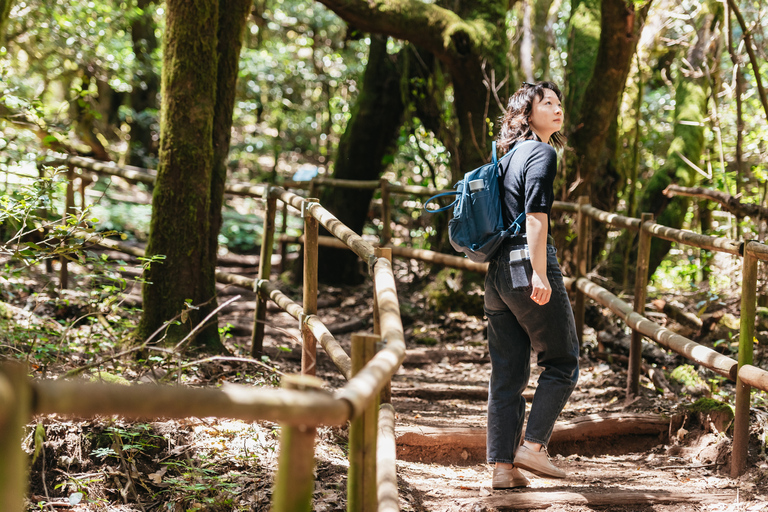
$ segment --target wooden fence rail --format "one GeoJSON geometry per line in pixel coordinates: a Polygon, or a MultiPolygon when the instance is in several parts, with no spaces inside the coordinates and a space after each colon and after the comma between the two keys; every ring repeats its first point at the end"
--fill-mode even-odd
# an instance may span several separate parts
{"type": "MultiPolygon", "coordinates": [[[[640,360],[640,335],[645,336],[699,364],[737,382],[732,468],[733,477],[744,472],[747,451],[750,393],[752,386],[768,392],[768,373],[751,365],[752,360],[756,296],[756,268],[758,260],[768,261],[768,246],[754,241],[741,241],[695,233],[658,224],[648,218],[638,219],[600,210],[590,205],[587,199],[580,199],[579,204],[555,202],[552,209],[578,214],[577,279],[569,280],[577,296],[574,311],[578,327],[583,325],[583,297],[587,296],[608,307],[633,329],[630,359],[632,367],[636,367],[640,360]],[[589,223],[586,219],[603,223],[611,227],[641,232],[642,253],[647,253],[650,239],[654,237],[695,247],[743,257],[740,340],[738,362],[657,325],[643,316],[646,281],[640,264],[636,280],[641,280],[635,292],[635,307],[620,300],[611,293],[586,279],[589,256],[589,223]]],[[[232,185],[226,189],[228,193],[257,196],[275,197],[301,211],[303,207],[340,240],[371,266],[376,259],[371,244],[349,230],[317,203],[305,207],[305,199],[282,189],[256,185],[232,185]]],[[[363,182],[317,177],[310,183],[286,183],[287,186],[316,190],[319,185],[350,188],[381,189],[383,198],[396,193],[426,196],[441,192],[429,187],[405,186],[377,181],[363,182]]],[[[49,162],[81,167],[146,182],[152,178],[149,171],[117,166],[79,157],[63,157],[49,162]],[[145,175],[139,179],[140,170],[145,175]]],[[[466,269],[468,260],[426,251],[392,247],[393,254],[466,269]]],[[[398,356],[393,352],[381,357],[369,378],[374,379],[394,363],[398,356]]],[[[629,369],[627,386],[628,394],[637,393],[637,372],[629,369]]],[[[382,222],[389,226],[391,209],[387,203],[382,210],[384,215],[382,222]]],[[[279,239],[284,242],[304,242],[303,238],[283,237],[279,239]]],[[[341,243],[320,237],[317,242],[321,245],[341,243]]],[[[488,265],[478,265],[470,270],[485,271],[488,265]]],[[[388,242],[388,230],[383,230],[382,241],[388,242]]],[[[362,406],[356,404],[354,413],[358,414],[362,406]]],[[[264,286],[262,278],[257,288],[264,286]]],[[[392,346],[399,346],[399,340],[392,346]]]]}
{"type": "MultiPolygon", "coordinates": [[[[373,277],[377,329],[385,345],[378,353],[368,352],[352,378],[351,360],[316,316],[311,304],[317,299],[304,294],[304,307],[292,302],[264,278],[255,280],[219,272],[216,279],[253,289],[265,295],[297,317],[312,340],[320,340],[348,382],[333,394],[324,390],[315,382],[288,376],[282,389],[258,389],[234,385],[216,389],[197,389],[169,386],[98,384],[63,381],[28,381],[24,367],[13,364],[0,365],[0,504],[4,512],[22,511],[25,488],[24,454],[19,443],[23,427],[34,414],[68,414],[87,416],[116,414],[135,418],[228,417],[246,420],[269,420],[281,423],[281,452],[273,498],[273,509],[277,511],[311,510],[315,429],[319,425],[340,425],[365,417],[362,449],[365,462],[364,478],[356,480],[364,498],[362,502],[353,496],[350,510],[374,510],[381,499],[388,510],[398,510],[396,487],[378,491],[378,481],[391,482],[394,453],[376,452],[376,435],[389,436],[392,429],[378,427],[378,397],[405,357],[405,343],[394,275],[390,260],[376,256],[374,247],[352,231],[319,204],[279,188],[263,187],[265,199],[278,198],[301,211],[305,218],[321,224],[367,262],[373,277]],[[382,472],[377,471],[376,457],[384,458],[382,472]]],[[[132,255],[141,255],[142,251],[111,241],[100,241],[104,246],[119,250],[126,247],[132,255]]],[[[305,291],[313,269],[305,264],[305,291]]],[[[350,447],[350,460],[361,457],[358,448],[350,447]]],[[[386,438],[381,446],[394,450],[394,446],[386,438]]],[[[303,374],[309,372],[302,360],[303,374]]],[[[85,239],[94,235],[80,233],[85,239]]],[[[303,350],[308,343],[305,336],[303,350]]]]}

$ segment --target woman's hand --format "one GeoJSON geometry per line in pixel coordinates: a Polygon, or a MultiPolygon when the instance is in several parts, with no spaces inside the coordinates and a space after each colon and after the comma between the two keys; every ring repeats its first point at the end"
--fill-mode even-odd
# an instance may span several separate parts
{"type": "Polygon", "coordinates": [[[527,238],[531,257],[531,261],[533,273],[531,281],[532,283],[532,290],[531,299],[539,305],[543,305],[549,302],[551,295],[551,287],[547,275],[547,248],[546,244],[547,236],[548,217],[546,213],[531,212],[526,215],[526,222],[527,238]]]}
{"type": "Polygon", "coordinates": [[[549,302],[551,295],[551,286],[545,273],[540,275],[540,274],[534,271],[531,282],[532,282],[532,290],[531,299],[539,305],[543,305],[549,302]]]}

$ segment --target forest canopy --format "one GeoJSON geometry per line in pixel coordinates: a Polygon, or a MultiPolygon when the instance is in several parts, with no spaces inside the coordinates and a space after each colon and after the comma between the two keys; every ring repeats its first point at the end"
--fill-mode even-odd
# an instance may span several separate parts
{"type": "MultiPolygon", "coordinates": [[[[97,230],[115,229],[136,242],[149,241],[149,255],[169,257],[163,268],[175,268],[174,242],[157,238],[174,228],[202,233],[192,249],[200,266],[189,275],[202,286],[173,296],[171,311],[192,296],[196,304],[210,298],[216,256],[221,250],[253,251],[254,235],[231,222],[236,213],[223,197],[224,182],[281,183],[299,171],[346,179],[368,180],[383,177],[393,182],[448,188],[465,172],[487,160],[507,98],[523,81],[554,80],[565,93],[567,147],[562,153],[556,198],[571,201],[584,194],[599,208],[631,216],[650,211],[661,224],[735,237],[764,238],[765,222],[734,210],[724,216],[716,204],[663,194],[669,186],[700,187],[729,195],[742,205],[765,205],[768,194],[768,135],[764,129],[767,112],[766,4],[757,1],[581,0],[459,1],[261,0],[236,2],[131,0],[75,1],[1,0],[0,27],[4,48],[0,65],[0,165],[7,195],[37,174],[45,155],[63,152],[159,171],[160,182],[145,194],[154,194],[153,215],[146,204],[107,209],[97,206],[97,230]],[[182,229],[178,213],[161,207],[170,196],[198,201],[196,220],[182,229]],[[184,154],[179,148],[184,141],[203,153],[184,154]],[[206,184],[180,193],[190,182],[206,184]],[[190,67],[179,75],[178,62],[190,67]]],[[[626,256],[632,257],[635,241],[594,232],[593,264],[618,286],[627,285],[626,256]]],[[[321,201],[344,222],[358,232],[379,233],[381,226],[366,221],[373,192],[325,192],[321,201]]],[[[446,250],[443,225],[416,221],[408,229],[408,244],[446,250]]],[[[321,258],[321,275],[340,282],[354,280],[354,255],[321,258]]],[[[657,268],[670,248],[669,244],[655,243],[651,269],[657,268]]],[[[162,287],[165,272],[149,273],[155,288],[144,287],[145,300],[162,287]]],[[[144,335],[171,313],[164,313],[143,328],[144,335]]],[[[562,244],[570,243],[565,229],[555,229],[562,244]]],[[[695,254],[704,269],[707,255],[695,254]]]]}

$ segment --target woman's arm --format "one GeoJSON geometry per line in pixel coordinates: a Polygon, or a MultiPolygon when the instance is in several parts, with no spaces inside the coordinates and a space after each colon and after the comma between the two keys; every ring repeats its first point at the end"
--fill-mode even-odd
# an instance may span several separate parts
{"type": "Polygon", "coordinates": [[[551,287],[547,277],[547,253],[548,215],[545,213],[526,213],[526,228],[527,238],[533,270],[531,299],[539,305],[544,305],[550,300],[551,294],[551,287]]]}

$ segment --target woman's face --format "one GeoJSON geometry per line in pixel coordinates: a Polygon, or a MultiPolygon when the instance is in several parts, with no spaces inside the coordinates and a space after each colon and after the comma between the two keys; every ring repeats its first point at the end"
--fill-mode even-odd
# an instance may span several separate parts
{"type": "Polygon", "coordinates": [[[532,107],[529,123],[533,131],[541,138],[543,142],[548,142],[551,135],[561,129],[563,122],[563,112],[561,103],[554,91],[545,88],[543,98],[534,97],[532,107]]]}

